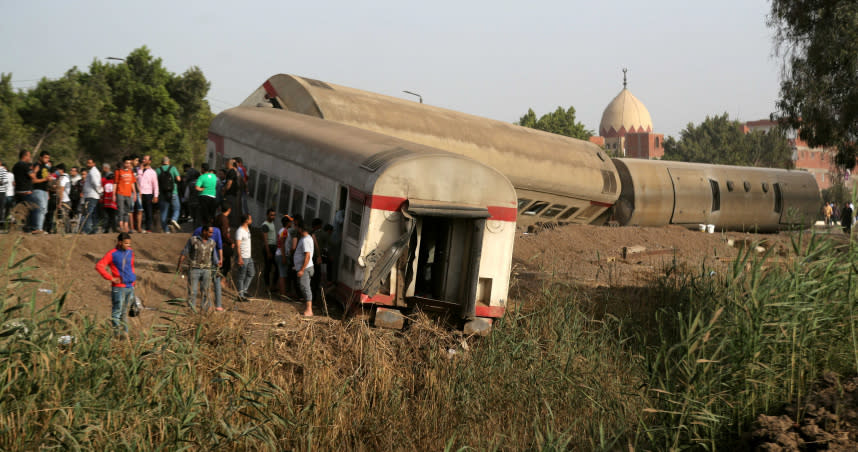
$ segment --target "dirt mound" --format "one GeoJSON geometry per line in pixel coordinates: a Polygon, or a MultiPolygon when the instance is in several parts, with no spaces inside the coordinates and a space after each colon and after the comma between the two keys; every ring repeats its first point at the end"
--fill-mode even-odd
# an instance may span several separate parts
{"type": "Polygon", "coordinates": [[[749,449],[761,451],[806,451],[817,450],[850,451],[858,450],[858,376],[843,380],[840,376],[828,372],[814,387],[807,402],[802,408],[803,419],[799,424],[795,420],[795,409],[791,406],[782,416],[773,416],[759,415],[749,438],[749,449]]]}
{"type": "Polygon", "coordinates": [[[761,243],[766,249],[774,247],[779,254],[785,254],[789,248],[789,238],[786,234],[706,233],[675,226],[661,227],[629,227],[617,228],[582,225],[570,225],[530,235],[524,234],[516,240],[512,272],[523,282],[535,279],[559,279],[579,285],[594,287],[643,286],[651,283],[653,277],[668,266],[677,266],[696,270],[704,266],[711,271],[719,272],[725,270],[739,252],[741,246],[755,246],[761,243]]]}

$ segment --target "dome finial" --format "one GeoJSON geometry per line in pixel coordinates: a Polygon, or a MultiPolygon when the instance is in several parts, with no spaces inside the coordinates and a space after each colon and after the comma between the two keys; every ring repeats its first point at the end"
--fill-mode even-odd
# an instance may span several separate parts
{"type": "Polygon", "coordinates": [[[628,70],[627,68],[624,68],[622,69],[623,73],[623,88],[626,89],[627,85],[627,79],[626,74],[628,70]]]}

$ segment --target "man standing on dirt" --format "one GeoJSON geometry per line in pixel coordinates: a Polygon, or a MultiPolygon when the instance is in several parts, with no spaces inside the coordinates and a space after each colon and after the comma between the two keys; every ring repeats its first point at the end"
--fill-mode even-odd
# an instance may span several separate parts
{"type": "Polygon", "coordinates": [[[313,316],[312,303],[313,299],[311,285],[310,281],[314,273],[313,259],[314,247],[314,242],[305,227],[303,219],[298,219],[295,221],[297,234],[297,244],[293,258],[294,269],[297,273],[299,289],[299,296],[306,305],[303,315],[308,317],[313,316]]]}
{"type": "Polygon", "coordinates": [[[136,177],[133,172],[132,161],[128,156],[123,161],[123,168],[115,170],[114,177],[116,198],[117,202],[119,227],[121,232],[131,232],[133,225],[133,208],[136,197],[136,177]]]}
{"type": "Polygon", "coordinates": [[[213,232],[210,224],[202,225],[201,236],[192,236],[187,242],[178,260],[176,272],[180,273],[184,259],[189,258],[188,276],[189,292],[188,302],[192,310],[196,310],[196,299],[198,291],[202,290],[202,298],[201,307],[204,312],[208,309],[210,302],[208,295],[208,291],[212,276],[213,263],[218,261],[215,249],[215,244],[211,237],[213,232]]]}
{"type": "Polygon", "coordinates": [[[241,222],[235,235],[238,269],[237,279],[238,301],[248,301],[247,294],[255,272],[255,267],[252,259],[250,225],[252,222],[252,218],[250,214],[243,214],[241,217],[241,222]]]}
{"type": "Polygon", "coordinates": [[[221,203],[221,212],[214,220],[213,226],[220,229],[223,248],[222,253],[223,260],[222,267],[222,272],[225,279],[222,282],[222,287],[226,288],[231,269],[231,263],[233,256],[233,250],[235,246],[234,239],[234,232],[231,226],[230,216],[232,212],[232,207],[226,202],[221,203]]]}
{"type": "Polygon", "coordinates": [[[205,173],[198,178],[194,188],[198,193],[199,208],[198,219],[204,223],[215,216],[217,191],[217,177],[213,169],[208,168],[207,164],[203,164],[202,168],[205,173]]]}
{"type": "Polygon", "coordinates": [[[112,285],[111,293],[112,311],[111,317],[115,335],[120,336],[128,334],[127,311],[135,299],[134,288],[136,281],[136,277],[134,265],[134,254],[131,248],[131,236],[126,232],[122,232],[118,235],[116,247],[107,253],[96,265],[96,270],[107,280],[111,281],[112,285]]]}
{"type": "Polygon", "coordinates": [[[84,207],[82,232],[86,234],[94,234],[98,228],[98,220],[96,217],[96,208],[101,198],[103,191],[101,180],[101,174],[97,168],[93,159],[87,159],[86,164],[88,169],[83,187],[84,207]]]}
{"type": "Polygon", "coordinates": [[[267,286],[269,291],[275,290],[277,278],[277,266],[274,260],[277,249],[277,233],[276,226],[274,222],[276,218],[276,214],[275,210],[269,208],[266,214],[266,220],[262,226],[262,230],[265,237],[264,246],[264,270],[262,279],[263,283],[267,286]]]}
{"type": "Polygon", "coordinates": [[[166,156],[162,158],[162,165],[157,169],[159,189],[161,190],[159,203],[161,224],[163,232],[170,233],[171,226],[178,233],[181,229],[178,221],[180,213],[180,204],[178,192],[179,185],[182,180],[177,169],[170,164],[170,158],[166,156]],[[171,216],[169,223],[167,222],[169,209],[172,209],[171,216]]]}
{"type": "MultiPolygon", "coordinates": [[[[138,188],[140,192],[143,213],[142,232],[147,233],[152,233],[153,217],[153,204],[157,204],[159,200],[158,196],[160,192],[158,181],[158,175],[151,166],[151,155],[144,155],[142,161],[141,167],[137,174],[138,188]]],[[[138,230],[140,227],[141,221],[138,219],[138,230]]]]}
{"type": "Polygon", "coordinates": [[[39,234],[44,233],[43,229],[48,206],[49,197],[48,188],[50,180],[50,155],[48,151],[41,151],[38,162],[34,167],[33,189],[32,196],[38,207],[32,211],[31,222],[33,229],[32,234],[39,234]]]}

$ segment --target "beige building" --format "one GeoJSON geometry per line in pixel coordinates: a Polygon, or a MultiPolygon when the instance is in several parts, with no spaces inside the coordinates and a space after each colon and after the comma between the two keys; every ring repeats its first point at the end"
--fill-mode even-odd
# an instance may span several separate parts
{"type": "Polygon", "coordinates": [[[661,158],[664,153],[663,142],[664,134],[655,134],[650,114],[644,104],[627,89],[626,70],[624,68],[623,88],[619,94],[611,101],[605,109],[602,116],[599,129],[600,136],[604,141],[604,147],[619,156],[623,157],[653,159],[661,158]]]}

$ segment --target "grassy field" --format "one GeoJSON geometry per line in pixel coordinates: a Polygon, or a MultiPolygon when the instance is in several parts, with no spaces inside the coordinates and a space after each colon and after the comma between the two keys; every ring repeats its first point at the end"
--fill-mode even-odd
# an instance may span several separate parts
{"type": "Polygon", "coordinates": [[[0,451],[51,448],[97,450],[314,450],[556,450],[731,449],[759,412],[775,412],[788,403],[799,407],[811,384],[824,369],[851,375],[858,370],[858,315],[855,308],[855,253],[813,236],[805,242],[797,234],[791,259],[777,259],[748,250],[737,258],[728,274],[714,274],[704,266],[692,270],[668,265],[651,286],[628,295],[651,307],[623,317],[601,310],[612,291],[591,292],[549,280],[540,294],[501,320],[487,338],[464,338],[419,317],[402,333],[375,329],[358,322],[301,322],[297,328],[271,328],[265,334],[246,335],[249,326],[227,316],[164,315],[163,322],[133,340],[115,340],[106,322],[62,314],[62,295],[51,305],[37,309],[27,261],[13,255],[0,273],[0,451]],[[61,335],[75,336],[71,345],[57,344],[61,335]]]}

